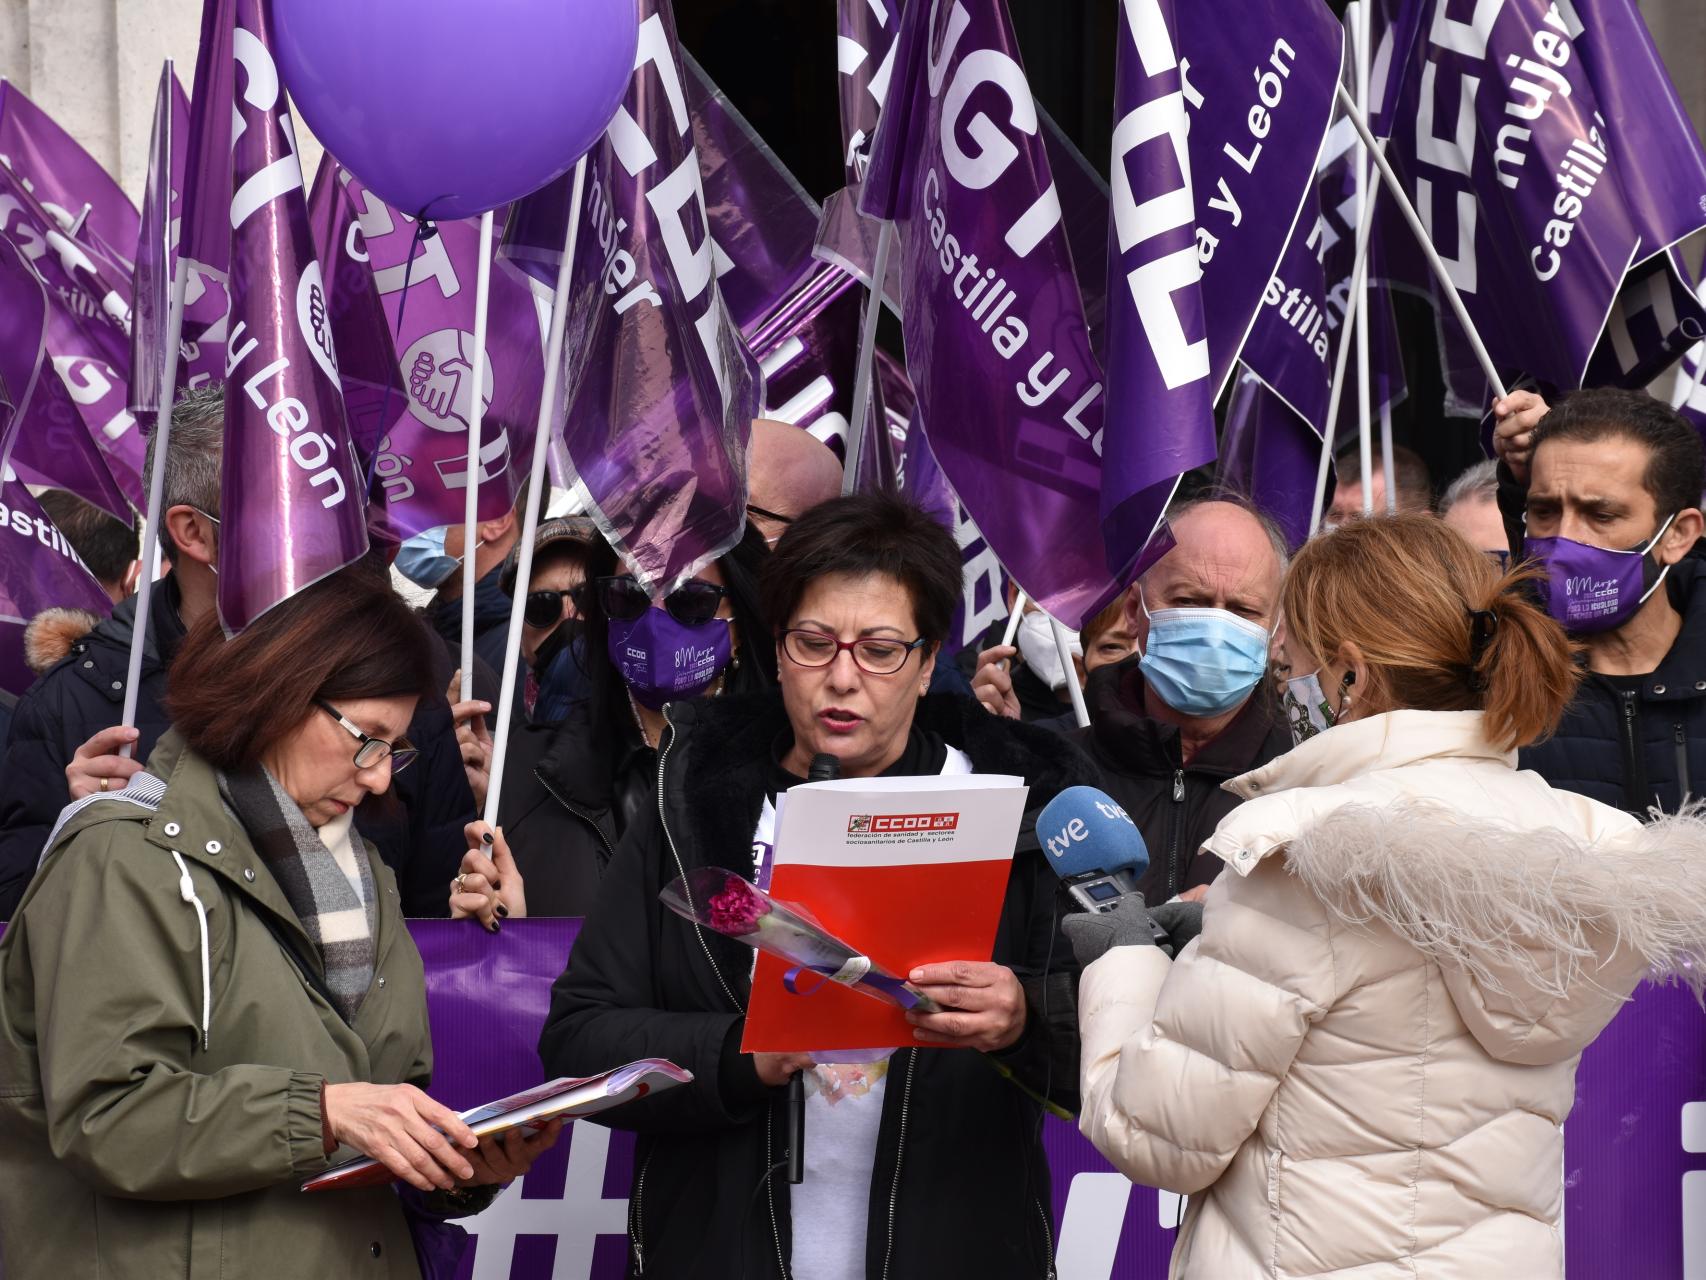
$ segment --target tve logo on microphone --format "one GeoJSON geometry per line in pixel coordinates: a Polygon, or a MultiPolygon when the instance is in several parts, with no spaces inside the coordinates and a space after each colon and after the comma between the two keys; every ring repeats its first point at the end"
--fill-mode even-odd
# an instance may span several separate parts
{"type": "MultiPolygon", "coordinates": [[[[1089,838],[1090,830],[1082,818],[1074,817],[1055,834],[1046,834],[1044,848],[1051,857],[1059,858],[1065,855],[1073,845],[1089,838]]],[[[1111,820],[1122,820],[1131,824],[1131,818],[1122,807],[1111,800],[1093,800],[1094,807],[1102,816],[1111,820]]]]}

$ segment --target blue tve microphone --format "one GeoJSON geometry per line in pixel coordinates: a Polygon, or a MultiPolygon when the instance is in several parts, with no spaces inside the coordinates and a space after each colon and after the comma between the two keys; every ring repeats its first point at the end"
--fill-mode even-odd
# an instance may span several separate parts
{"type": "Polygon", "coordinates": [[[1125,811],[1105,792],[1089,786],[1076,786],[1060,792],[1042,811],[1035,830],[1048,862],[1080,908],[1093,912],[1111,911],[1124,898],[1138,896],[1137,883],[1150,864],[1145,839],[1125,811]]]}

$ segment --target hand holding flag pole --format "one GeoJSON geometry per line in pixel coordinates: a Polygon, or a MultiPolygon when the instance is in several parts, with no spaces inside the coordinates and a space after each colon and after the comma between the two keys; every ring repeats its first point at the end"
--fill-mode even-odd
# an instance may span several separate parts
{"type": "MultiPolygon", "coordinates": [[[[552,303],[540,401],[520,543],[516,576],[508,627],[512,642],[507,644],[496,716],[483,817],[488,826],[496,827],[513,709],[521,630],[536,541],[564,342],[571,279],[584,192],[586,157],[576,162],[564,243],[552,303]]],[[[464,645],[465,661],[471,632],[465,600],[464,645]]],[[[489,254],[482,251],[481,277],[484,281],[489,254]]],[[[471,549],[466,563],[473,561],[471,549]]],[[[480,384],[476,383],[476,400],[480,384]]]]}
{"type": "MultiPolygon", "coordinates": [[[[481,436],[483,417],[487,326],[493,234],[493,211],[481,213],[475,300],[473,348],[470,363],[470,386],[462,577],[460,671],[461,675],[460,702],[473,699],[473,648],[475,597],[478,579],[476,557],[481,436]]],[[[512,621],[511,638],[519,636],[519,624],[512,621]]]]}

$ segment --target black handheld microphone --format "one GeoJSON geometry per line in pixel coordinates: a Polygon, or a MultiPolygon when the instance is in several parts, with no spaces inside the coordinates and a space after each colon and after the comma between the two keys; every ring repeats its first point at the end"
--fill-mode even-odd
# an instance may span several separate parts
{"type": "MultiPolygon", "coordinates": [[[[787,1089],[786,1136],[787,1148],[787,1177],[790,1184],[801,1184],[804,1178],[804,1143],[806,1098],[803,1072],[797,1072],[789,1078],[787,1089]]],[[[807,773],[807,782],[836,780],[840,775],[840,760],[832,754],[821,753],[813,757],[807,773]]]]}

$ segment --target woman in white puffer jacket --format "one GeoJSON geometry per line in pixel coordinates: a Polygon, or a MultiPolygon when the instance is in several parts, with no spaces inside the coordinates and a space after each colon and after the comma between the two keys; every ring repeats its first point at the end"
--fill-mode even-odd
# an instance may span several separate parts
{"type": "Polygon", "coordinates": [[[1228,863],[1207,896],[1202,935],[1172,963],[1156,946],[1117,945],[1084,971],[1081,990],[1083,1132],[1132,1179],[1191,1195],[1171,1274],[1208,1280],[1254,1277],[1561,1277],[1562,1123],[1571,1108],[1577,1059],[1644,976],[1706,977],[1706,822],[1689,814],[1647,824],[1516,770],[1516,749],[1553,729],[1576,682],[1566,637],[1459,535],[1429,516],[1358,520],[1304,547],[1288,574],[1282,598],[1294,671],[1289,708],[1304,740],[1293,751],[1227,786],[1246,799],[1205,846],[1228,863]]]}

